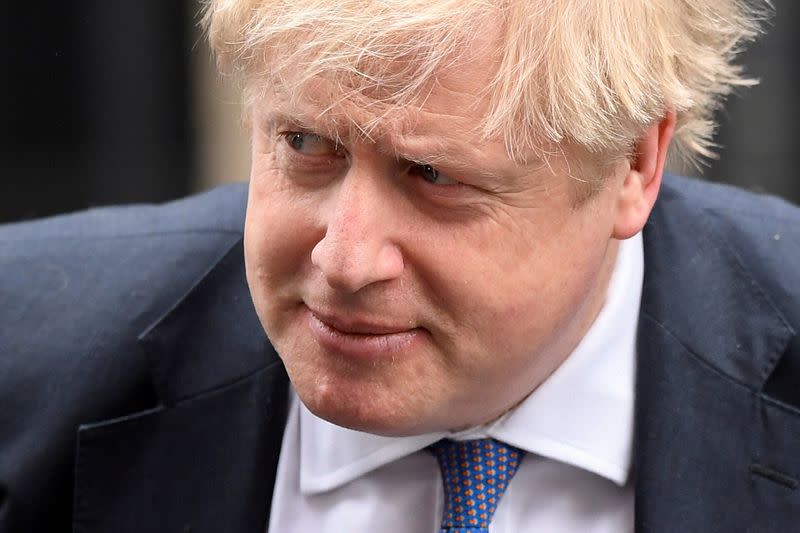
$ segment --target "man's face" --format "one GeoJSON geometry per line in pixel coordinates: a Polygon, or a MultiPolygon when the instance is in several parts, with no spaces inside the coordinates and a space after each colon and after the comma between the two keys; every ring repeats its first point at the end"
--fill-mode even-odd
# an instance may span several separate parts
{"type": "Polygon", "coordinates": [[[404,110],[394,130],[390,114],[382,133],[370,139],[344,138],[339,146],[325,136],[330,126],[318,105],[287,107],[276,97],[256,104],[253,116],[253,162],[245,235],[247,277],[259,317],[283,361],[299,397],[312,412],[336,424],[375,433],[398,435],[462,428],[491,421],[521,401],[565,359],[580,340],[601,307],[617,247],[612,236],[620,178],[612,176],[592,199],[576,206],[576,182],[569,177],[569,160],[554,154],[547,164],[518,165],[511,161],[501,143],[484,143],[474,132],[485,104],[475,96],[487,81],[488,66],[476,60],[458,72],[442,76],[423,104],[404,110]]]}

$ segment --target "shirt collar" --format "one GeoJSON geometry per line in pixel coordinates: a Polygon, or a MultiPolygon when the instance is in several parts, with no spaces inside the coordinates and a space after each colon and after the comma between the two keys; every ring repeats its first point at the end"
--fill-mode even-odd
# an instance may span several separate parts
{"type": "Polygon", "coordinates": [[[444,437],[460,439],[491,437],[504,441],[528,452],[578,467],[624,485],[629,475],[632,454],[635,360],[635,342],[644,266],[642,236],[638,235],[621,243],[604,305],[591,327],[574,351],[547,380],[513,410],[491,424],[456,433],[441,432],[408,437],[382,437],[337,426],[315,416],[294,398],[293,416],[300,416],[300,488],[302,493],[311,494],[331,490],[382,466],[422,449],[444,437]]]}

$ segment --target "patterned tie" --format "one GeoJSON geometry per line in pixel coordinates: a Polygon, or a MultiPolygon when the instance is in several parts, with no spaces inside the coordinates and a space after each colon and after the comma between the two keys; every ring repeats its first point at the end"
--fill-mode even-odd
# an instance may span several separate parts
{"type": "Polygon", "coordinates": [[[445,500],[441,529],[441,533],[488,533],[488,527],[498,503],[511,479],[516,472],[524,452],[516,448],[493,439],[468,440],[468,441],[441,440],[429,447],[436,457],[442,474],[445,500]]]}

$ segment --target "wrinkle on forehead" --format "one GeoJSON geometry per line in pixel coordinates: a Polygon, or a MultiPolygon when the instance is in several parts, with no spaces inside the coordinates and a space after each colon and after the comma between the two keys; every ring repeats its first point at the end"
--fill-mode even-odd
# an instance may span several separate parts
{"type": "MultiPolygon", "coordinates": [[[[501,59],[498,53],[502,36],[502,27],[495,17],[482,22],[481,31],[453,32],[451,44],[446,50],[433,52],[439,59],[433,63],[420,56],[379,52],[386,43],[376,42],[377,50],[364,50],[362,55],[352,63],[338,62],[335,48],[329,61],[319,61],[312,76],[300,62],[295,70],[248,80],[248,93],[255,97],[247,100],[279,104],[279,108],[302,111],[317,124],[328,124],[325,133],[342,140],[357,138],[371,140],[386,138],[388,133],[406,135],[418,125],[417,111],[432,111],[439,114],[470,114],[475,129],[482,124],[488,110],[487,90],[498,70],[501,59]],[[447,100],[457,100],[450,110],[447,100]]],[[[413,35],[407,34],[403,38],[413,39],[413,35]]]]}
{"type": "MultiPolygon", "coordinates": [[[[323,135],[344,146],[364,143],[373,144],[376,150],[396,158],[437,166],[443,165],[453,170],[493,179],[509,174],[541,172],[543,168],[550,168],[548,158],[539,157],[539,152],[530,154],[524,162],[511,159],[501,138],[490,139],[485,137],[481,119],[487,108],[487,102],[470,90],[470,82],[481,87],[480,65],[474,65],[477,72],[462,71],[463,76],[452,75],[434,80],[432,89],[416,101],[403,106],[377,101],[366,107],[361,102],[337,96],[327,80],[316,80],[301,94],[288,95],[274,88],[264,98],[264,106],[258,106],[260,120],[266,124],[280,124],[323,135]]],[[[562,155],[555,147],[550,154],[562,155]]]]}
{"type": "Polygon", "coordinates": [[[313,100],[286,99],[274,94],[268,98],[261,115],[268,123],[282,123],[296,126],[301,129],[322,135],[344,145],[366,142],[374,144],[393,144],[393,139],[410,134],[414,129],[415,120],[411,118],[411,111],[407,108],[393,107],[384,105],[367,108],[347,100],[340,100],[334,103],[322,103],[317,97],[313,100]]]}

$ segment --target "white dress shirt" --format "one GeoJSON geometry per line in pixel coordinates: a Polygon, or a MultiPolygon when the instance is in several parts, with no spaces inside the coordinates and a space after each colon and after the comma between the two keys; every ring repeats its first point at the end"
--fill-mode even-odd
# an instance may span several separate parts
{"type": "Polygon", "coordinates": [[[643,251],[641,234],[621,243],[603,308],[583,339],[563,364],[522,403],[492,424],[457,433],[440,433],[398,438],[382,437],[335,426],[311,414],[293,394],[278,469],[269,528],[270,533],[339,532],[438,533],[444,500],[441,479],[435,457],[424,448],[444,437],[460,439],[494,437],[528,452],[500,502],[490,526],[490,533],[550,532],[617,533],[633,530],[633,485],[629,477],[632,451],[635,359],[635,340],[643,276],[643,251]]]}

